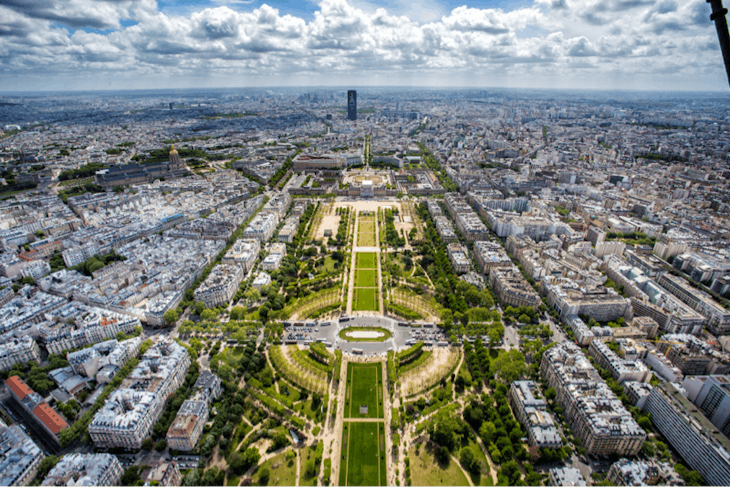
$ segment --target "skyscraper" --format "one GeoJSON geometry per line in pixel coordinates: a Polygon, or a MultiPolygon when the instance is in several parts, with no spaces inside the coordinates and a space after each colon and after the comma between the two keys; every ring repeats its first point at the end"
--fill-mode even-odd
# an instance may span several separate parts
{"type": "Polygon", "coordinates": [[[355,121],[357,118],[357,103],[356,99],[357,95],[355,90],[348,90],[348,119],[355,121]]]}

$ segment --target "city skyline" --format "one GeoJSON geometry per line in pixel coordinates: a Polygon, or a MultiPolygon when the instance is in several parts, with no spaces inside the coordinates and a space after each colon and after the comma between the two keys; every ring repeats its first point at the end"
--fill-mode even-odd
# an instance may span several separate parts
{"type": "Polygon", "coordinates": [[[434,0],[409,6],[406,2],[335,0],[287,2],[249,0],[105,1],[76,0],[72,2],[9,0],[0,5],[0,49],[6,54],[0,62],[0,81],[4,91],[37,91],[262,87],[275,86],[325,86],[345,89],[354,86],[394,86],[559,89],[703,91],[727,91],[727,83],[709,5],[702,0],[679,3],[673,0],[617,0],[609,2],[556,0],[510,2],[486,1],[461,4],[434,0]]]}

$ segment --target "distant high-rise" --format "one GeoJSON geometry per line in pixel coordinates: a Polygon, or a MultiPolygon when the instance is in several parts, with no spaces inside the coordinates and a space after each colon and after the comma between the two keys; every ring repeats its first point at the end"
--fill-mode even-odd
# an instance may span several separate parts
{"type": "Polygon", "coordinates": [[[357,118],[357,111],[356,90],[348,90],[348,119],[355,121],[357,118]]]}

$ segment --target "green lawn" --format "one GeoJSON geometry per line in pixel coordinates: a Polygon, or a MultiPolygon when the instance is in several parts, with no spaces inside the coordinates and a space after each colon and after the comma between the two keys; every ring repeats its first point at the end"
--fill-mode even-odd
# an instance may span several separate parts
{"type": "Polygon", "coordinates": [[[392,335],[390,331],[384,328],[378,327],[349,327],[339,331],[339,337],[345,340],[354,342],[361,341],[365,342],[372,341],[380,342],[388,340],[392,335]],[[384,335],[374,338],[355,338],[347,335],[349,333],[358,331],[375,331],[380,332],[384,335]]]}
{"type": "Polygon", "coordinates": [[[377,270],[361,269],[356,271],[355,278],[355,287],[373,288],[377,287],[377,270]]]}
{"type": "Polygon", "coordinates": [[[356,255],[356,269],[377,269],[376,256],[376,252],[358,252],[356,255]]]}
{"type": "Polygon", "coordinates": [[[339,485],[356,486],[369,485],[367,486],[387,485],[386,474],[385,441],[384,422],[345,422],[343,429],[343,457],[340,470],[340,480],[339,485]]]}
{"type": "Polygon", "coordinates": [[[348,363],[348,373],[347,392],[345,410],[345,418],[384,418],[382,376],[382,367],[380,363],[372,364],[362,364],[348,363]],[[368,406],[368,413],[360,415],[360,406],[368,406]]]}
{"type": "Polygon", "coordinates": [[[253,475],[253,479],[256,485],[261,485],[259,481],[260,474],[265,467],[270,471],[270,478],[267,485],[274,486],[287,486],[296,485],[296,472],[297,466],[296,461],[296,457],[290,461],[286,458],[288,452],[293,450],[289,449],[268,460],[258,467],[256,471],[253,475]]]}
{"type": "MultiPolygon", "coordinates": [[[[305,470],[306,470],[306,463],[311,457],[315,455],[315,449],[317,448],[311,445],[307,447],[300,449],[299,453],[300,471],[299,486],[316,486],[318,482],[317,481],[317,475],[310,478],[307,478],[305,470]]],[[[288,485],[294,485],[293,483],[288,485]]]]}
{"type": "MultiPolygon", "coordinates": [[[[480,474],[476,475],[470,473],[474,485],[487,486],[492,486],[493,484],[489,466],[484,453],[478,443],[473,438],[469,438],[468,447],[470,447],[475,454],[475,455],[479,460],[482,466],[480,474]]],[[[466,444],[463,448],[467,446],[466,444]]]]}
{"type": "Polygon", "coordinates": [[[353,305],[353,311],[379,311],[379,306],[377,289],[367,288],[354,288],[353,305]]]}
{"type": "Polygon", "coordinates": [[[411,464],[411,478],[413,486],[468,486],[469,484],[467,479],[457,464],[451,460],[448,465],[439,465],[434,456],[433,446],[426,444],[421,444],[419,456],[415,452],[415,447],[409,448],[409,456],[411,464]]]}

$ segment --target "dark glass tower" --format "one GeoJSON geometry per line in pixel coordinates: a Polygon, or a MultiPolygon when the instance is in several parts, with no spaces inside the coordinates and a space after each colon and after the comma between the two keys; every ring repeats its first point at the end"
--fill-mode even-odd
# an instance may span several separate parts
{"type": "Polygon", "coordinates": [[[357,111],[356,90],[348,90],[348,103],[347,107],[348,111],[348,119],[355,121],[357,118],[357,111]]]}

